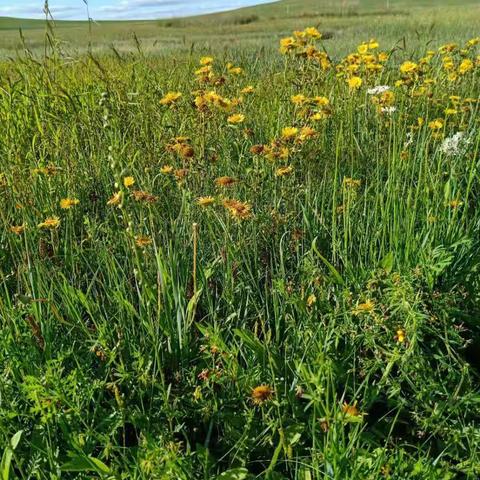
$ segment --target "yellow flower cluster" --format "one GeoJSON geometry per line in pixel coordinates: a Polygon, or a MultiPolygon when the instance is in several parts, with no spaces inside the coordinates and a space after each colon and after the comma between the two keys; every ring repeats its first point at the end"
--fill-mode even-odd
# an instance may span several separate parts
{"type": "Polygon", "coordinates": [[[293,36],[287,37],[280,40],[280,52],[283,54],[287,54],[308,59],[319,64],[323,70],[327,70],[331,68],[331,60],[325,52],[316,48],[316,42],[322,39],[322,34],[314,27],[309,27],[302,31],[297,31],[293,32],[293,36]]]}

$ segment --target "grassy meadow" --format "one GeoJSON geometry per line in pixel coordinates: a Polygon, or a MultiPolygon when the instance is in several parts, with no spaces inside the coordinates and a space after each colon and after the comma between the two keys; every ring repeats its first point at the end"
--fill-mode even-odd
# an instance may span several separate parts
{"type": "MultiPolygon", "coordinates": [[[[189,53],[198,51],[223,52],[237,50],[238,55],[247,50],[277,52],[277,40],[295,30],[302,30],[307,25],[316,25],[324,34],[325,44],[331,53],[346,54],[361,39],[374,37],[386,48],[397,46],[410,49],[422,47],[433,41],[440,44],[450,38],[465,41],[478,35],[480,20],[480,3],[476,0],[283,0],[278,2],[222,13],[195,17],[153,21],[120,21],[69,22],[55,21],[55,27],[60,49],[67,55],[77,55],[92,51],[98,54],[124,55],[137,54],[140,42],[142,51],[156,56],[180,52],[189,53]]],[[[35,53],[44,53],[45,22],[36,20],[5,19],[0,18],[0,57],[10,57],[23,52],[25,48],[35,53]],[[24,42],[18,33],[21,28],[24,42]]]]}
{"type": "Polygon", "coordinates": [[[472,1],[286,1],[203,17],[143,22],[49,22],[6,19],[0,21],[0,479],[343,480],[432,480],[477,479],[480,475],[480,156],[480,71],[479,4],[472,1]]]}

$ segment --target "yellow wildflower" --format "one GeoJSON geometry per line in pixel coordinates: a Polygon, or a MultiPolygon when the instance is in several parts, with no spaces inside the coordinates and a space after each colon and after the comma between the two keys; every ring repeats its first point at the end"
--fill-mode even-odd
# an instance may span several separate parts
{"type": "Polygon", "coordinates": [[[53,229],[57,228],[60,224],[60,219],[56,216],[52,217],[50,217],[46,218],[44,222],[40,223],[37,228],[48,229],[53,229]]]}
{"type": "Polygon", "coordinates": [[[369,299],[368,299],[363,303],[359,304],[356,308],[353,313],[356,315],[363,314],[369,314],[373,312],[375,307],[375,305],[373,301],[369,299]]]}
{"type": "Polygon", "coordinates": [[[287,140],[289,140],[293,138],[297,135],[298,131],[298,128],[294,127],[284,127],[281,134],[282,139],[287,140]]]}
{"type": "Polygon", "coordinates": [[[213,64],[214,58],[209,56],[203,56],[205,57],[201,57],[200,62],[201,65],[206,66],[213,64]]]}
{"type": "Polygon", "coordinates": [[[315,27],[309,27],[304,30],[304,34],[309,37],[316,39],[320,39],[322,35],[321,34],[315,27]]]}
{"type": "Polygon", "coordinates": [[[294,37],[288,37],[280,40],[280,51],[283,55],[287,53],[294,49],[297,45],[296,41],[294,37]]]}
{"type": "Polygon", "coordinates": [[[253,86],[249,85],[242,89],[241,92],[243,94],[249,94],[254,93],[255,89],[253,86]]]}
{"type": "Polygon", "coordinates": [[[67,198],[60,200],[60,207],[63,209],[69,209],[73,207],[74,206],[79,204],[79,200],[78,199],[74,199],[67,198]]]}
{"type": "Polygon", "coordinates": [[[182,93],[178,92],[168,92],[160,101],[161,106],[162,105],[171,105],[173,104],[182,97],[182,93]]]}
{"type": "Polygon", "coordinates": [[[400,68],[400,71],[405,74],[411,74],[416,72],[418,68],[418,66],[416,63],[409,61],[407,61],[403,63],[400,68]]]}
{"type": "Polygon", "coordinates": [[[396,336],[394,337],[398,343],[404,343],[406,338],[406,335],[405,330],[402,329],[398,329],[396,332],[396,336]]]}
{"type": "Polygon", "coordinates": [[[458,70],[460,74],[464,74],[473,69],[474,65],[472,61],[469,59],[464,59],[461,63],[458,70]]]}
{"type": "Polygon", "coordinates": [[[345,177],[343,181],[345,187],[354,188],[356,188],[360,186],[361,184],[361,180],[359,179],[354,179],[349,177],[345,177]]]}
{"type": "Polygon", "coordinates": [[[128,188],[134,185],[135,184],[135,180],[134,177],[130,176],[126,177],[124,177],[123,182],[123,183],[126,188],[128,188]]]}
{"type": "Polygon", "coordinates": [[[291,166],[284,166],[286,167],[281,167],[276,170],[275,175],[278,177],[282,177],[291,174],[293,171],[293,167],[291,166]]]}
{"type": "Polygon", "coordinates": [[[211,196],[206,196],[204,197],[199,197],[196,202],[199,206],[205,207],[213,205],[215,202],[215,198],[211,196]]]}
{"type": "Polygon", "coordinates": [[[243,74],[243,69],[240,67],[235,67],[233,64],[229,63],[227,65],[227,69],[230,74],[235,75],[240,75],[242,72],[243,74]]]}
{"type": "Polygon", "coordinates": [[[363,43],[357,47],[357,51],[362,55],[367,53],[368,49],[368,44],[364,43],[363,43]]]}
{"type": "Polygon", "coordinates": [[[428,123],[429,128],[433,130],[438,130],[442,128],[444,124],[442,119],[436,119],[428,123]]]}
{"type": "Polygon", "coordinates": [[[307,299],[307,303],[306,301],[307,307],[311,307],[316,303],[317,299],[315,295],[313,294],[311,294],[307,299]]]}
{"type": "Polygon", "coordinates": [[[62,210],[67,210],[70,208],[71,208],[80,203],[80,201],[75,198],[62,198],[64,199],[60,200],[60,208],[64,209],[62,210]]]}
{"type": "Polygon", "coordinates": [[[122,192],[119,191],[119,192],[114,193],[112,197],[108,200],[107,205],[116,206],[120,205],[122,200],[122,192]]]}
{"type": "Polygon", "coordinates": [[[362,84],[362,80],[360,77],[356,76],[353,76],[349,78],[348,77],[347,82],[350,89],[351,90],[355,90],[359,88],[362,84]]]}
{"type": "Polygon", "coordinates": [[[241,114],[234,114],[230,116],[229,116],[227,120],[229,124],[239,124],[245,121],[245,115],[241,114]]]}
{"type": "Polygon", "coordinates": [[[385,62],[389,59],[389,55],[385,52],[380,52],[378,55],[378,60],[381,62],[385,62]]]}
{"type": "Polygon", "coordinates": [[[448,205],[449,205],[449,207],[453,209],[457,209],[464,204],[463,203],[463,202],[457,199],[453,199],[455,200],[450,201],[448,205]]]}
{"type": "Polygon", "coordinates": [[[327,97],[323,96],[317,96],[312,99],[315,104],[319,106],[328,106],[330,103],[329,99],[327,97]]]}
{"type": "Polygon", "coordinates": [[[467,41],[467,45],[470,46],[474,46],[480,43],[480,37],[476,37],[467,41]]]}
{"type": "Polygon", "coordinates": [[[308,100],[306,96],[302,94],[299,94],[291,96],[291,101],[296,105],[301,105],[305,104],[308,100]]]}
{"type": "Polygon", "coordinates": [[[160,168],[160,172],[163,174],[169,174],[173,172],[174,168],[170,165],[165,165],[160,168]]]}

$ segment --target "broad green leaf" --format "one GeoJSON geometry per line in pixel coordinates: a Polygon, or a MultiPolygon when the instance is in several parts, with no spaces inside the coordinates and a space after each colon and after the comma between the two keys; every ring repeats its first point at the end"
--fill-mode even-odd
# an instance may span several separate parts
{"type": "Polygon", "coordinates": [[[14,450],[16,449],[20,441],[23,431],[21,430],[16,433],[12,438],[9,445],[5,450],[2,456],[2,459],[0,465],[0,480],[8,480],[9,478],[11,462],[13,455],[14,450]]]}
{"type": "Polygon", "coordinates": [[[382,260],[381,262],[381,266],[388,274],[392,271],[394,263],[394,257],[393,252],[389,252],[382,260]]]}
{"type": "Polygon", "coordinates": [[[62,471],[71,472],[80,472],[93,471],[100,474],[110,474],[111,472],[110,468],[97,458],[86,456],[77,455],[71,458],[70,461],[63,465],[61,468],[62,471]]]}

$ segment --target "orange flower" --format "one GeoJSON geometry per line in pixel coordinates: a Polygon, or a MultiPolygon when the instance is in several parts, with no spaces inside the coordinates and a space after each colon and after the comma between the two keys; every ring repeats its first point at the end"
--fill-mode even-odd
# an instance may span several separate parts
{"type": "Polygon", "coordinates": [[[300,132],[299,139],[300,141],[304,141],[314,137],[316,135],[316,131],[313,128],[306,126],[302,128],[300,132]]]}
{"type": "Polygon", "coordinates": [[[140,235],[135,237],[135,242],[138,247],[143,248],[150,245],[152,243],[152,239],[151,238],[147,236],[140,235]]]}
{"type": "Polygon", "coordinates": [[[155,203],[158,199],[158,197],[154,195],[144,191],[133,191],[132,194],[133,198],[137,201],[148,203],[155,203]]]}
{"type": "Polygon", "coordinates": [[[215,184],[220,187],[226,187],[234,185],[237,181],[237,180],[231,177],[225,176],[221,177],[220,177],[215,180],[215,184]]]}
{"type": "Polygon", "coordinates": [[[177,180],[182,180],[186,177],[188,173],[188,169],[178,169],[174,171],[174,174],[177,180]]]}
{"type": "Polygon", "coordinates": [[[186,158],[193,158],[194,156],[194,150],[192,146],[190,145],[185,145],[185,144],[180,147],[178,152],[181,157],[186,158]]]}
{"type": "Polygon", "coordinates": [[[253,387],[251,394],[251,398],[252,402],[256,405],[261,405],[268,401],[272,399],[274,394],[274,391],[269,385],[263,384],[254,388],[253,387]]]}
{"type": "Polygon", "coordinates": [[[351,405],[346,402],[344,402],[342,408],[343,413],[347,416],[354,417],[358,417],[362,416],[362,414],[357,407],[357,402],[355,402],[351,405]]]}
{"type": "Polygon", "coordinates": [[[250,152],[255,155],[259,155],[263,153],[265,149],[265,146],[260,144],[258,145],[254,145],[250,148],[250,152]]]}
{"type": "Polygon", "coordinates": [[[241,202],[236,200],[224,200],[223,205],[234,219],[242,220],[250,218],[252,214],[251,211],[251,205],[245,202],[241,202]]]}
{"type": "Polygon", "coordinates": [[[10,229],[11,232],[17,235],[20,235],[24,233],[25,229],[25,225],[23,223],[22,225],[16,226],[11,226],[10,229]]]}

